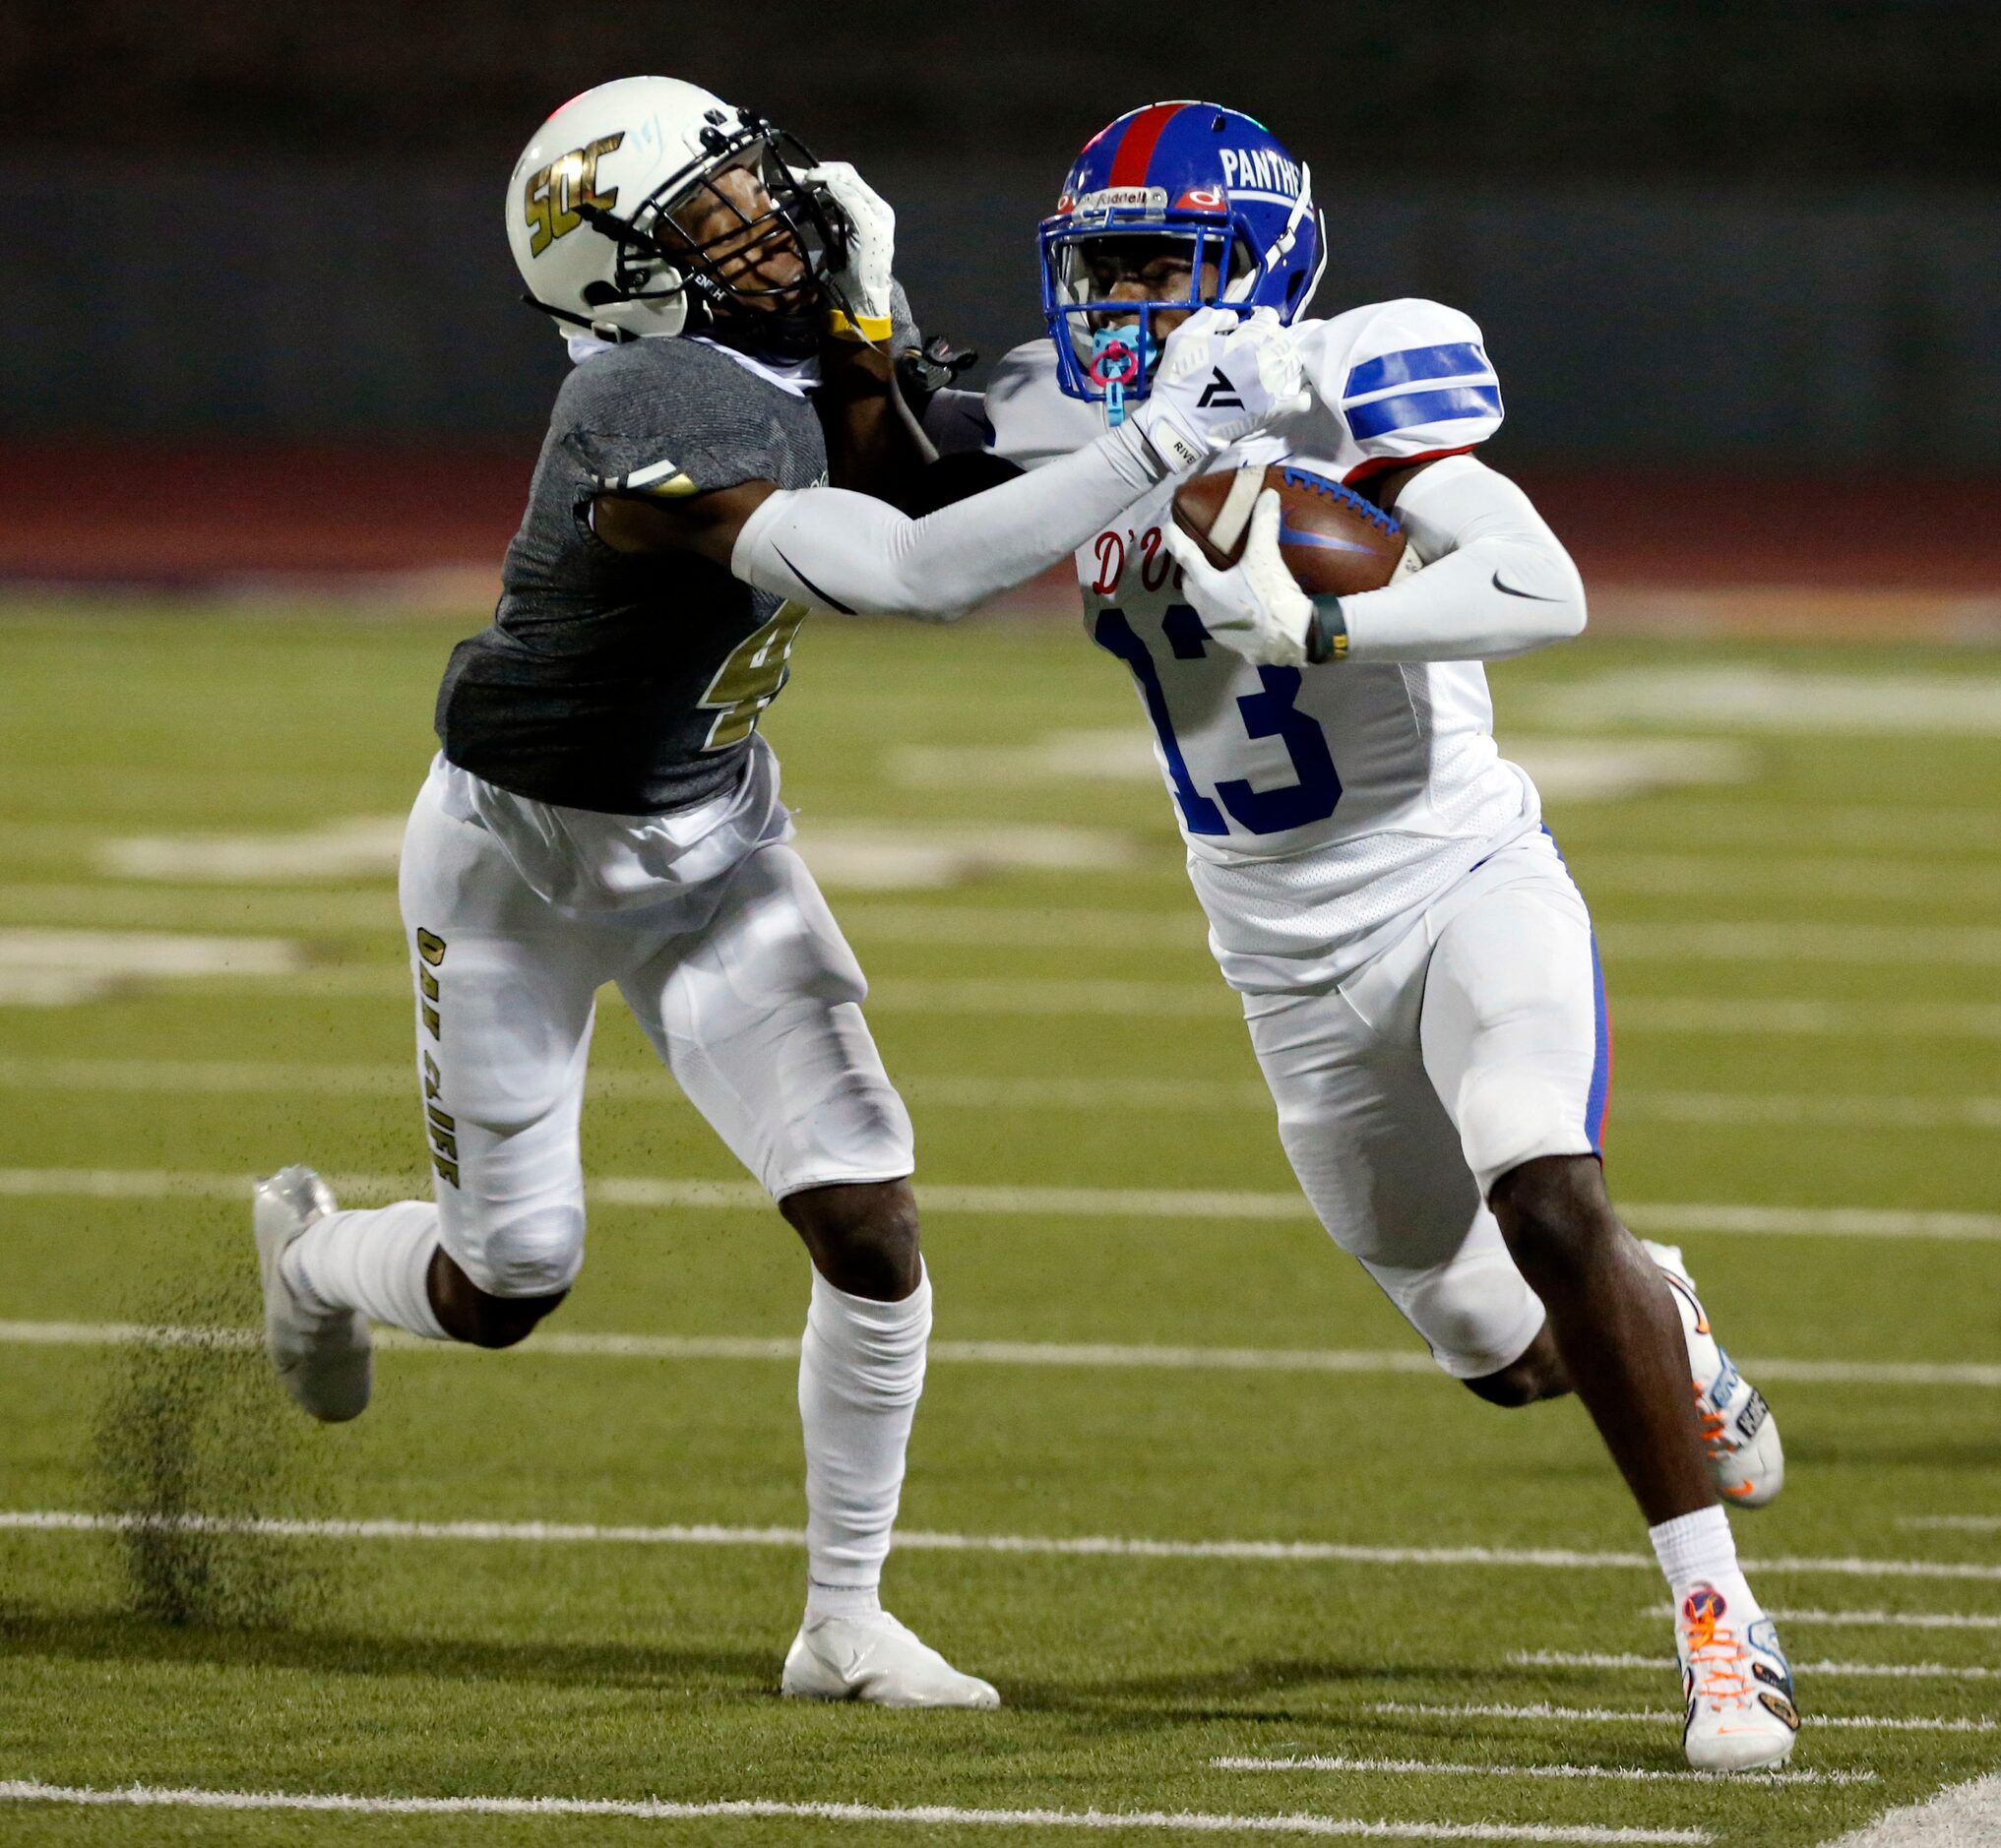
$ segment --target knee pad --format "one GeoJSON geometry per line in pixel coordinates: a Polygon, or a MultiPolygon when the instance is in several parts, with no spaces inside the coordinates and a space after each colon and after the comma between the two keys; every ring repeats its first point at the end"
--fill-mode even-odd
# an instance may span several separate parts
{"type": "Polygon", "coordinates": [[[1545,1155],[1591,1154],[1595,1148],[1584,1120],[1584,1099],[1537,1071],[1504,1067],[1477,1067],[1468,1072],[1461,1084],[1456,1115],[1467,1163],[1474,1174],[1483,1201],[1501,1177],[1525,1162],[1545,1155]]]}
{"type": "Polygon", "coordinates": [[[1510,1368],[1530,1346],[1544,1322],[1543,1307],[1503,1249],[1417,1271],[1402,1271],[1370,1263],[1370,1272],[1430,1348],[1435,1362],[1451,1377],[1463,1380],[1482,1378],[1510,1368]]]}
{"type": "Polygon", "coordinates": [[[482,1228],[474,1250],[466,1253],[454,1248],[463,1241],[454,1240],[448,1247],[451,1256],[475,1285],[488,1295],[505,1298],[532,1298],[556,1294],[568,1289],[582,1266],[585,1221],[582,1205],[538,1205],[518,1212],[505,1220],[482,1228]]]}

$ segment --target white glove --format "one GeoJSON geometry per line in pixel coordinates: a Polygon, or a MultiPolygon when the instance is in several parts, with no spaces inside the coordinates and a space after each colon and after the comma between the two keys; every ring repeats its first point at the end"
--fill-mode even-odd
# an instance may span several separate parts
{"type": "Polygon", "coordinates": [[[1196,467],[1209,456],[1247,435],[1308,407],[1301,363],[1288,331],[1270,308],[1260,309],[1239,325],[1232,310],[1205,308],[1192,313],[1166,337],[1147,399],[1136,407],[1130,420],[1170,472],[1196,467]]]}
{"type": "Polygon", "coordinates": [[[1254,665],[1295,666],[1342,657],[1346,638],[1336,619],[1332,632],[1316,605],[1291,577],[1280,553],[1281,498],[1269,487],[1257,497],[1239,563],[1221,571],[1209,564],[1196,542],[1171,521],[1164,524],[1165,542],[1182,571],[1184,592],[1214,639],[1254,665]]]}
{"type": "Polygon", "coordinates": [[[834,338],[882,345],[892,334],[892,276],[895,241],[895,212],[860,176],[851,163],[832,160],[801,170],[799,178],[823,187],[848,220],[847,264],[829,277],[828,330],[834,338]]]}

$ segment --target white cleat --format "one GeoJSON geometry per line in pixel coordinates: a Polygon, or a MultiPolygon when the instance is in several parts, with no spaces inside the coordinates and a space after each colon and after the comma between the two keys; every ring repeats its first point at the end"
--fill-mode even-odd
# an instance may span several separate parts
{"type": "Polygon", "coordinates": [[[808,1618],[789,1648],[783,1667],[782,1693],[788,1697],[828,1700],[855,1700],[901,1708],[995,1708],[1001,1704],[997,1691],[985,1681],[960,1672],[889,1613],[879,1612],[856,1618],[808,1618]]]}
{"type": "Polygon", "coordinates": [[[369,1402],[372,1383],[372,1339],[366,1319],[355,1311],[324,1311],[302,1301],[283,1276],[281,1258],[290,1244],[318,1219],[337,1208],[333,1194],[318,1174],[308,1167],[294,1165],[255,1184],[253,1225],[263,1282],[266,1347],[282,1386],[305,1411],[326,1423],[356,1418],[369,1402]]]}
{"type": "Polygon", "coordinates": [[[1792,1753],[1799,1723],[1790,1669],[1772,1620],[1765,1616],[1740,1579],[1729,1603],[1713,1585],[1697,1585],[1676,1610],[1676,1635],[1685,1705],[1684,1747],[1688,1763],[1697,1770],[1727,1773],[1783,1766],[1792,1753]]]}
{"type": "Polygon", "coordinates": [[[1750,1509],[1760,1508],[1777,1498],[1784,1482],[1784,1456],[1778,1427],[1762,1394],[1746,1382],[1716,1339],[1679,1249],[1644,1240],[1642,1245],[1665,1277],[1679,1309],[1689,1357],[1696,1409],[1720,1493],[1728,1506],[1750,1509]]]}

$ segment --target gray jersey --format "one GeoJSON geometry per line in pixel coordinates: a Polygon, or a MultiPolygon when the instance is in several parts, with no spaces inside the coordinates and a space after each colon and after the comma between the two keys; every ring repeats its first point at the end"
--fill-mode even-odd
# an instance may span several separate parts
{"type": "Polygon", "coordinates": [[[546,803],[622,814],[659,813],[710,798],[735,781],[761,714],[784,683],[792,641],[806,612],[691,554],[621,555],[596,537],[588,521],[593,496],[607,487],[668,500],[761,478],[792,490],[826,480],[825,437],[811,403],[706,343],[658,337],[621,345],[577,365],[560,390],[532,484],[526,517],[505,557],[502,593],[492,625],[455,647],[438,696],[436,725],[446,758],[488,782],[546,803]]]}

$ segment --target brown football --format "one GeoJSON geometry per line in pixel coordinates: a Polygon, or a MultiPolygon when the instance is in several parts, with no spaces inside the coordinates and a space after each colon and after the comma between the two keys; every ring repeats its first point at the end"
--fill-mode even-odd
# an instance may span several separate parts
{"type": "Polygon", "coordinates": [[[1211,563],[1222,569],[1239,559],[1256,499],[1267,486],[1281,495],[1281,554],[1292,577],[1308,594],[1352,594],[1387,586],[1403,559],[1406,538],[1398,522],[1359,494],[1329,477],[1290,463],[1260,467],[1254,464],[1196,476],[1177,489],[1172,503],[1176,525],[1196,540],[1211,563]]]}

